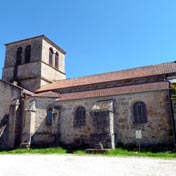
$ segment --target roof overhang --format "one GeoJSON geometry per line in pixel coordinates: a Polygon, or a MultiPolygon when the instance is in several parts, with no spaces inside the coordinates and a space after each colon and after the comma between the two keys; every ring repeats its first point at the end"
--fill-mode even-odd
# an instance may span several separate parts
{"type": "Polygon", "coordinates": [[[113,100],[107,100],[105,101],[97,101],[93,106],[91,109],[91,112],[104,111],[108,111],[113,112],[113,100]]]}

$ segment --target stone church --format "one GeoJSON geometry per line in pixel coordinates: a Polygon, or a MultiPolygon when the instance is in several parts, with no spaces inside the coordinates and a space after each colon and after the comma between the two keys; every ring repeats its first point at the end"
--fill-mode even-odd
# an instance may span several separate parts
{"type": "Polygon", "coordinates": [[[0,149],[10,149],[20,147],[41,147],[65,145],[66,146],[96,148],[101,147],[113,149],[122,145],[135,145],[139,139],[142,146],[176,145],[176,97],[175,85],[176,81],[176,62],[172,62],[106,73],[70,79],[66,79],[65,66],[65,58],[66,52],[50,40],[45,35],[34,37],[6,44],[6,50],[5,59],[2,77],[0,81],[0,149]]]}

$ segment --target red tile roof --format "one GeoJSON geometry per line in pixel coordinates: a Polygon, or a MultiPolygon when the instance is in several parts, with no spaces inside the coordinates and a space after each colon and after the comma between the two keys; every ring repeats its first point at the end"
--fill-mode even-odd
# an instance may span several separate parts
{"type": "Polygon", "coordinates": [[[107,96],[123,94],[133,93],[142,92],[151,91],[160,90],[164,90],[168,89],[169,84],[167,83],[169,82],[156,82],[158,83],[153,83],[143,84],[128,86],[119,87],[111,88],[96,90],[88,91],[78,92],[62,94],[61,95],[59,98],[56,99],[59,101],[69,100],[82,99],[96,97],[100,97],[107,96]]]}
{"type": "Polygon", "coordinates": [[[176,73],[176,63],[174,62],[170,62],[162,64],[148,66],[131,69],[112,72],[101,74],[94,75],[77,78],[62,80],[54,82],[43,87],[37,90],[36,92],[39,92],[53,90],[65,88],[81,86],[95,84],[106,82],[122,80],[136,78],[144,77],[148,76],[165,74],[172,73],[176,73]]]}
{"type": "Polygon", "coordinates": [[[31,95],[34,97],[42,97],[53,98],[57,98],[61,97],[61,94],[55,92],[49,91],[48,92],[44,92],[31,95]]]}

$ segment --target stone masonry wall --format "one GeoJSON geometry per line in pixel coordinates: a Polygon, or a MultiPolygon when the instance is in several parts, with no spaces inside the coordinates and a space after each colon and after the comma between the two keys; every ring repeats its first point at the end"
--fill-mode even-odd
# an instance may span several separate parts
{"type": "Polygon", "coordinates": [[[115,132],[117,135],[117,141],[122,143],[127,144],[135,143],[135,130],[142,130],[142,135],[143,137],[141,142],[144,144],[148,145],[153,144],[169,144],[173,142],[172,130],[171,123],[171,117],[168,98],[168,94],[167,91],[157,91],[153,92],[149,92],[137,94],[131,94],[124,96],[123,95],[116,98],[115,111],[115,132]],[[141,101],[145,102],[147,111],[147,116],[148,122],[143,124],[134,124],[133,121],[133,113],[132,106],[135,101],[141,101]]]}
{"type": "Polygon", "coordinates": [[[21,90],[4,82],[0,80],[0,91],[1,89],[0,94],[0,120],[5,114],[9,114],[9,111],[10,105],[14,99],[18,99],[20,96],[20,94],[21,90]]]}
{"type": "Polygon", "coordinates": [[[44,143],[54,143],[54,138],[51,133],[52,133],[52,126],[47,126],[45,122],[46,122],[46,110],[49,105],[54,103],[54,106],[60,106],[60,114],[56,117],[58,118],[57,122],[58,122],[57,126],[58,128],[59,142],[63,144],[76,144],[80,142],[83,144],[89,144],[90,136],[94,131],[92,124],[92,120],[90,114],[91,109],[97,101],[110,100],[110,99],[114,100],[114,131],[116,138],[115,142],[117,147],[120,143],[127,144],[136,144],[135,131],[141,129],[143,137],[141,141],[143,145],[150,145],[165,144],[165,145],[173,143],[172,129],[171,125],[170,112],[168,100],[168,95],[167,91],[155,91],[151,92],[147,92],[121,95],[105,97],[92,98],[76,100],[68,101],[56,102],[51,98],[35,98],[36,104],[36,113],[35,128],[34,141],[41,144],[44,143]],[[145,102],[147,110],[147,116],[148,122],[143,124],[134,124],[133,121],[134,120],[132,107],[134,102],[141,101],[145,102]],[[74,119],[75,111],[78,106],[84,106],[86,109],[86,126],[82,127],[74,127],[74,119]]]}
{"type": "MultiPolygon", "coordinates": [[[[52,144],[54,141],[54,139],[52,135],[52,126],[46,124],[47,110],[48,106],[52,104],[55,99],[56,98],[42,98],[36,97],[34,98],[32,97],[25,100],[25,109],[28,109],[29,104],[31,101],[35,101],[35,109],[36,107],[35,116],[35,122],[31,125],[34,125],[32,133],[32,145],[39,145],[52,144]]],[[[27,111],[24,112],[23,129],[23,134],[22,141],[25,142],[26,140],[26,136],[28,136],[30,132],[29,131],[30,120],[27,118],[31,118],[27,116],[27,111]]]]}
{"type": "Polygon", "coordinates": [[[68,101],[60,102],[56,103],[61,106],[60,123],[61,123],[60,130],[61,138],[61,142],[66,143],[74,143],[75,139],[80,138],[84,139],[85,143],[89,143],[89,137],[92,132],[92,126],[91,122],[90,111],[95,102],[101,100],[114,99],[114,129],[116,137],[116,147],[118,143],[129,144],[136,144],[135,135],[135,131],[141,129],[143,138],[141,142],[145,145],[158,144],[168,144],[172,143],[173,137],[171,131],[172,130],[170,116],[170,112],[169,108],[167,91],[156,91],[154,92],[150,92],[131,94],[122,95],[107,97],[103,97],[87,99],[68,101]],[[147,111],[148,122],[143,124],[137,124],[139,125],[133,123],[133,115],[132,104],[137,101],[142,101],[146,103],[147,111]],[[75,109],[79,106],[84,106],[86,109],[86,127],[77,128],[73,127],[73,121],[75,109]]]}
{"type": "Polygon", "coordinates": [[[13,79],[17,80],[19,85],[28,90],[33,91],[37,90],[38,89],[42,86],[57,80],[64,79],[66,78],[65,71],[65,52],[61,49],[58,48],[55,44],[48,42],[48,40],[42,37],[35,37],[37,38],[33,38],[25,40],[14,42],[6,45],[6,50],[5,63],[4,65],[2,79],[7,81],[9,82],[13,82],[14,80],[13,79]],[[59,58],[58,64],[58,69],[55,68],[55,56],[53,53],[53,66],[49,65],[49,48],[52,47],[54,51],[54,52],[58,52],[59,58]],[[28,45],[32,46],[31,47],[31,52],[30,61],[29,63],[25,63],[25,50],[28,45]],[[21,56],[22,56],[21,62],[17,67],[16,63],[17,51],[20,46],[22,48],[22,52],[21,56]]]}
{"type": "Polygon", "coordinates": [[[44,63],[42,63],[41,66],[41,71],[42,75],[41,75],[44,80],[47,80],[51,82],[52,80],[52,82],[58,80],[64,79],[66,78],[65,74],[61,73],[54,68],[53,68],[48,65],[44,63]]]}
{"type": "Polygon", "coordinates": [[[25,79],[30,79],[34,78],[39,77],[39,72],[40,74],[41,70],[40,62],[33,62],[35,63],[30,63],[22,65],[19,65],[18,68],[18,79],[22,80],[25,79]]]}
{"type": "MultiPolygon", "coordinates": [[[[32,48],[31,53],[31,61],[29,62],[33,62],[40,61],[41,55],[41,44],[42,40],[39,38],[35,38],[37,39],[33,39],[25,40],[10,44],[6,45],[6,51],[5,62],[3,70],[2,79],[10,82],[11,81],[13,80],[13,69],[16,64],[16,53],[18,48],[21,47],[22,47],[22,59],[21,68],[25,61],[25,50],[26,46],[31,45],[32,48]]],[[[29,74],[30,69],[25,69],[25,68],[22,70],[29,74]]],[[[40,69],[38,73],[39,75],[40,71],[40,69]]]]}
{"type": "MultiPolygon", "coordinates": [[[[59,58],[59,67],[58,67],[61,72],[65,73],[65,55],[59,50],[46,41],[44,40],[42,40],[42,61],[48,64],[49,64],[49,50],[50,46],[55,52],[58,52],[59,58]]],[[[55,60],[53,56],[53,67],[55,64],[55,60]]]]}
{"type": "Polygon", "coordinates": [[[0,148],[2,149],[6,149],[10,146],[8,146],[9,142],[15,142],[13,141],[8,141],[11,139],[8,137],[14,135],[11,132],[11,127],[12,127],[10,122],[15,119],[12,119],[12,117],[9,117],[10,113],[10,106],[15,99],[19,99],[21,94],[21,90],[0,80],[0,134],[0,148]],[[5,124],[1,123],[5,120],[5,117],[7,117],[6,122],[5,124]]]}
{"type": "Polygon", "coordinates": [[[40,61],[41,59],[41,47],[42,42],[41,38],[36,38],[34,39],[35,38],[31,39],[19,41],[15,43],[13,43],[6,45],[6,49],[5,64],[4,63],[5,68],[7,67],[11,67],[15,66],[16,62],[16,52],[19,47],[22,47],[23,52],[22,53],[22,63],[20,64],[24,64],[25,62],[25,50],[26,46],[31,45],[32,48],[31,53],[31,62],[33,62],[40,61]]]}

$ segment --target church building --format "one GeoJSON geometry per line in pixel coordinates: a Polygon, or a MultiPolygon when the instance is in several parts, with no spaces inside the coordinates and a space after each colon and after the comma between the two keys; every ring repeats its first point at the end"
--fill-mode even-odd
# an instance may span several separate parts
{"type": "Polygon", "coordinates": [[[108,148],[113,149],[123,145],[136,145],[139,140],[142,146],[176,146],[176,62],[171,62],[106,73],[69,79],[66,78],[65,67],[65,58],[66,52],[45,36],[43,35],[6,44],[6,50],[4,66],[2,76],[0,80],[0,149],[11,149],[21,147],[38,147],[61,146],[97,148],[108,148]]]}

